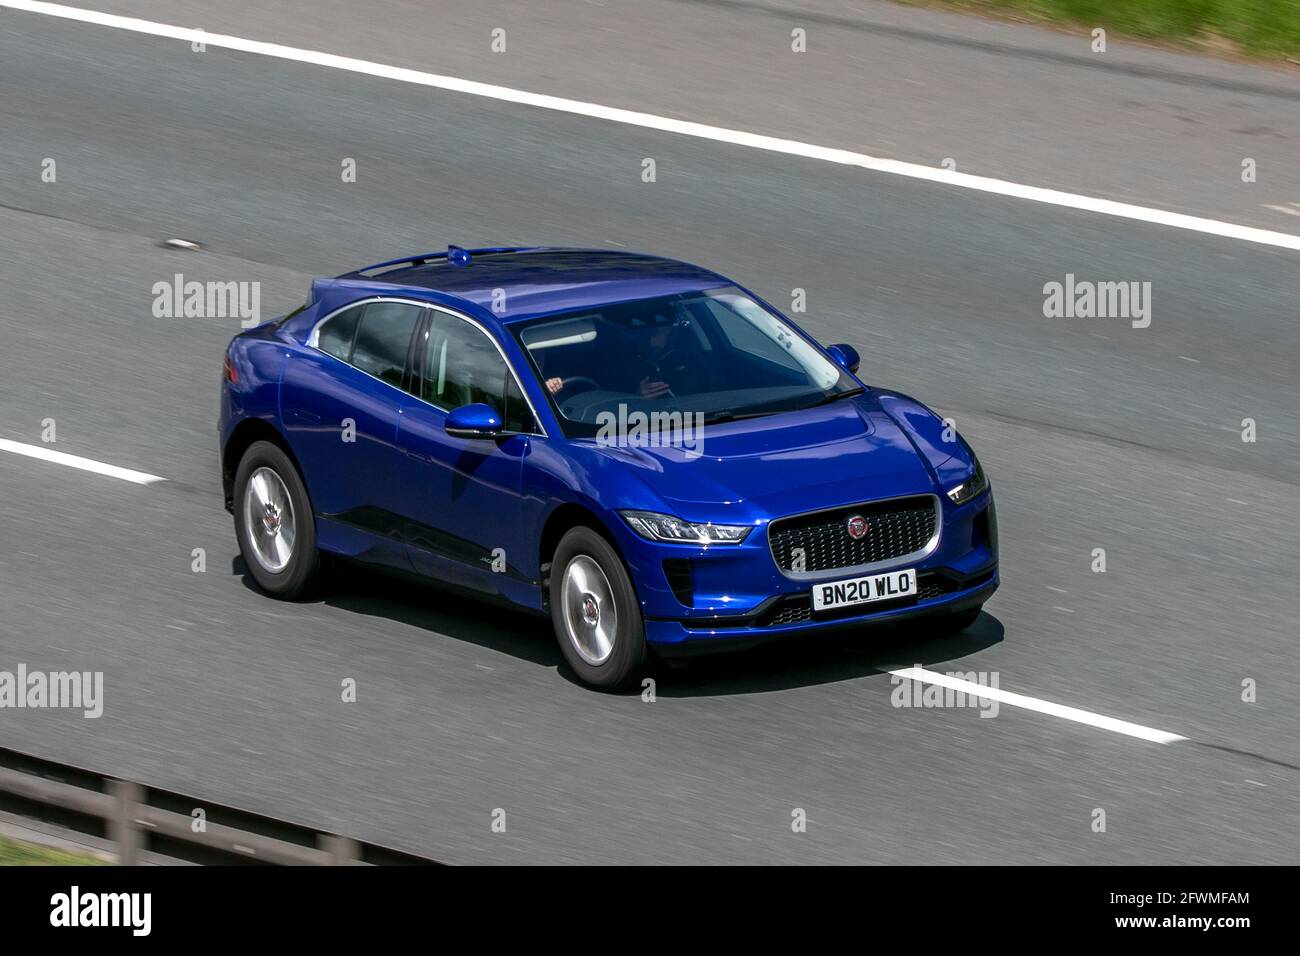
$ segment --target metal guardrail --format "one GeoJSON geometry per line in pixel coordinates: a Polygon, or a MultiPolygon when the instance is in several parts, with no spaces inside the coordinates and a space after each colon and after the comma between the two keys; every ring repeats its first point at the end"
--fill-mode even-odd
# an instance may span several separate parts
{"type": "Polygon", "coordinates": [[[258,815],[236,808],[192,799],[182,795],[0,748],[0,808],[23,817],[55,823],[61,828],[93,837],[106,837],[121,865],[163,861],[209,863],[252,863],[298,865],[430,864],[434,861],[385,847],[258,815]],[[196,825],[195,809],[204,811],[201,825],[196,825]]]}

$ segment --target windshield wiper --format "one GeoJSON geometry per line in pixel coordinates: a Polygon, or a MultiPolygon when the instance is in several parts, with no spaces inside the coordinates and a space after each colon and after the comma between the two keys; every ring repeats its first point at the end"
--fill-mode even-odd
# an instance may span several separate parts
{"type": "Polygon", "coordinates": [[[864,387],[856,387],[849,390],[829,396],[824,397],[813,403],[795,408],[775,409],[768,409],[743,413],[730,410],[722,410],[718,412],[705,415],[704,424],[710,424],[734,421],[766,416],[791,411],[797,411],[820,406],[865,392],[864,387]]]}
{"type": "Polygon", "coordinates": [[[710,424],[728,422],[766,416],[776,413],[771,410],[767,410],[744,413],[723,410],[718,412],[706,415],[704,420],[704,424],[710,424]]]}
{"type": "Polygon", "coordinates": [[[845,391],[826,396],[801,408],[812,408],[830,404],[841,399],[864,393],[866,389],[860,386],[845,391]]]}

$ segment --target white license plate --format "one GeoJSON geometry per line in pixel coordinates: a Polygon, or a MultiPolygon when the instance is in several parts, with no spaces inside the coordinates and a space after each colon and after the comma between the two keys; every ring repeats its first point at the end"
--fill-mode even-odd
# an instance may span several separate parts
{"type": "Polygon", "coordinates": [[[915,596],[917,592],[917,576],[915,568],[906,570],[874,574],[815,585],[812,591],[813,611],[819,611],[872,602],[915,596]]]}

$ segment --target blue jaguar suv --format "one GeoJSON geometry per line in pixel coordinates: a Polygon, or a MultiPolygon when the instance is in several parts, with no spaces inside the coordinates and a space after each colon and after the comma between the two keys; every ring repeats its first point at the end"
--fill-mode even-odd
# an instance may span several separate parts
{"type": "Polygon", "coordinates": [[[245,563],[261,589],[286,600],[302,596],[316,583],[323,555],[366,562],[440,582],[445,600],[489,599],[551,617],[561,652],[581,680],[595,687],[623,686],[643,673],[648,654],[685,655],[882,622],[922,621],[928,634],[969,627],[998,585],[996,520],[989,482],[972,448],[924,404],[857,379],[859,356],[849,344],[822,347],[773,307],[718,273],[677,261],[635,253],[559,248],[452,248],[400,259],[312,283],[309,301],[291,314],[235,336],[225,356],[219,425],[223,488],[245,563]]]}

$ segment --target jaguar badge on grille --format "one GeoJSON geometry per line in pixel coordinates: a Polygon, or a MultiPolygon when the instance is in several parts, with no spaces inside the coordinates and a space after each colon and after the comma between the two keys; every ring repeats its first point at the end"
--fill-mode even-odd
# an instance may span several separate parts
{"type": "Polygon", "coordinates": [[[869,527],[866,519],[860,515],[853,515],[847,521],[846,528],[850,537],[855,540],[860,540],[866,535],[869,527]]]}

